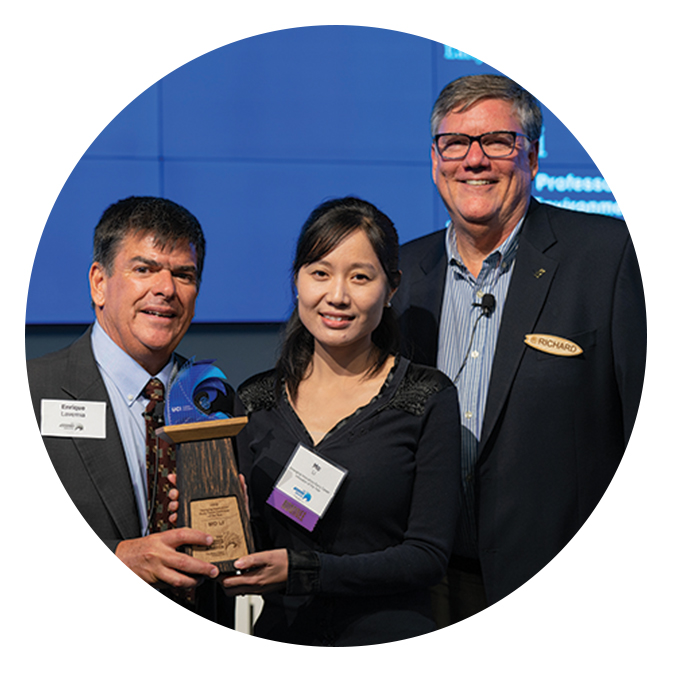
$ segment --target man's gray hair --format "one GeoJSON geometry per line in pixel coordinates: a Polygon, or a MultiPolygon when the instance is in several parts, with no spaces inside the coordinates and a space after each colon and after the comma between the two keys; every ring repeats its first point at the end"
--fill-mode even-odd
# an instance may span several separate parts
{"type": "Polygon", "coordinates": [[[513,105],[513,112],[519,121],[524,133],[531,142],[539,140],[542,130],[543,119],[539,104],[535,97],[512,80],[503,76],[490,74],[461,77],[449,83],[442,91],[435,102],[431,115],[431,134],[433,138],[437,134],[442,121],[449,112],[462,112],[478,102],[488,99],[497,99],[511,101],[513,105]]]}

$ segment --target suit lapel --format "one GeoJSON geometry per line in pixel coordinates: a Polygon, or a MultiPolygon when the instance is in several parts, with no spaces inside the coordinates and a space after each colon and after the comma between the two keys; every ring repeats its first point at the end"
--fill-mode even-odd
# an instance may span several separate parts
{"type": "Polygon", "coordinates": [[[419,275],[411,287],[411,307],[420,308],[407,320],[413,344],[418,346],[421,352],[411,359],[429,365],[435,366],[437,361],[439,318],[441,314],[447,268],[447,259],[445,245],[445,230],[438,232],[425,256],[419,260],[419,275]]]}
{"type": "Polygon", "coordinates": [[[557,261],[545,254],[557,241],[545,214],[533,199],[522,230],[513,275],[504,308],[490,381],[479,449],[480,455],[488,442],[507,399],[525,351],[524,336],[532,331],[542,310],[558,265],[557,261]]]}
{"type": "Polygon", "coordinates": [[[439,316],[442,304],[442,300],[444,292],[444,282],[447,266],[447,258],[445,244],[446,230],[441,230],[437,234],[432,246],[425,256],[420,260],[419,264],[422,272],[425,277],[422,282],[425,289],[424,296],[424,305],[435,314],[439,316]],[[429,281],[440,281],[443,283],[434,283],[429,287],[429,281]]]}
{"type": "Polygon", "coordinates": [[[106,405],[106,437],[103,441],[99,439],[79,438],[72,440],[84,463],[94,484],[123,538],[132,538],[140,536],[140,528],[136,502],[123,447],[108,394],[93,356],[89,331],[73,345],[69,356],[68,379],[63,386],[63,391],[69,396],[78,400],[104,401],[106,405]]]}

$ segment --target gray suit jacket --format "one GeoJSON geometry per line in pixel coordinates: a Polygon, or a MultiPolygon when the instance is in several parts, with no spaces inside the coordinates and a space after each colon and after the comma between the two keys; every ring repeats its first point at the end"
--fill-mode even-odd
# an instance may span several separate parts
{"type": "MultiPolygon", "coordinates": [[[[65,349],[27,362],[27,367],[33,407],[39,424],[41,399],[56,399],[102,401],[106,403],[106,439],[43,437],[45,446],[58,475],[70,497],[89,525],[114,553],[120,541],[141,536],[137,506],[124,451],[107,391],[93,356],[90,327],[85,334],[65,349]]],[[[203,617],[229,627],[234,628],[234,599],[225,597],[219,584],[209,579],[197,586],[196,605],[187,605],[169,590],[163,591],[167,596],[203,617]]],[[[180,363],[185,360],[177,356],[180,363]]]]}
{"type": "Polygon", "coordinates": [[[29,361],[27,367],[33,407],[39,424],[41,399],[56,399],[102,401],[106,403],[106,439],[43,437],[45,446],[56,471],[66,490],[82,515],[95,532],[114,552],[120,540],[141,537],[137,506],[122,444],[107,391],[93,356],[90,327],[82,337],[63,350],[29,361]]]}

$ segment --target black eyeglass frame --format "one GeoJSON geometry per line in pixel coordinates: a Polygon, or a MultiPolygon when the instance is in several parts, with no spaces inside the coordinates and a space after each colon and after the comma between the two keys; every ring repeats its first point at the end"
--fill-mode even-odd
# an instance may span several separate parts
{"type": "Polygon", "coordinates": [[[491,159],[501,159],[509,157],[513,154],[516,148],[516,141],[517,137],[521,137],[531,141],[531,139],[525,134],[508,130],[499,130],[497,131],[488,132],[475,136],[462,133],[456,133],[452,132],[437,134],[433,137],[433,143],[438,154],[444,161],[462,161],[468,154],[472,146],[473,142],[477,142],[484,155],[491,159]],[[443,156],[438,145],[438,138],[447,136],[462,137],[470,140],[465,153],[461,156],[446,158],[443,156]],[[494,134],[506,134],[512,137],[512,149],[505,155],[492,155],[487,152],[482,144],[482,139],[486,136],[496,135],[494,134]]]}

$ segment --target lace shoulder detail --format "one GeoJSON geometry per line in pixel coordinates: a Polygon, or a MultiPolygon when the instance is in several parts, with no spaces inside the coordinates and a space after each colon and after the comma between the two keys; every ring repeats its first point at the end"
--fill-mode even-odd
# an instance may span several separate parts
{"type": "Polygon", "coordinates": [[[244,382],[239,388],[237,393],[246,410],[246,414],[249,415],[256,411],[273,408],[276,403],[275,387],[276,379],[274,370],[270,370],[253,376],[244,382]]]}
{"type": "Polygon", "coordinates": [[[447,388],[454,386],[450,379],[443,373],[436,369],[431,367],[410,363],[403,379],[395,393],[383,409],[397,409],[421,417],[425,411],[426,403],[431,396],[447,388]]]}

